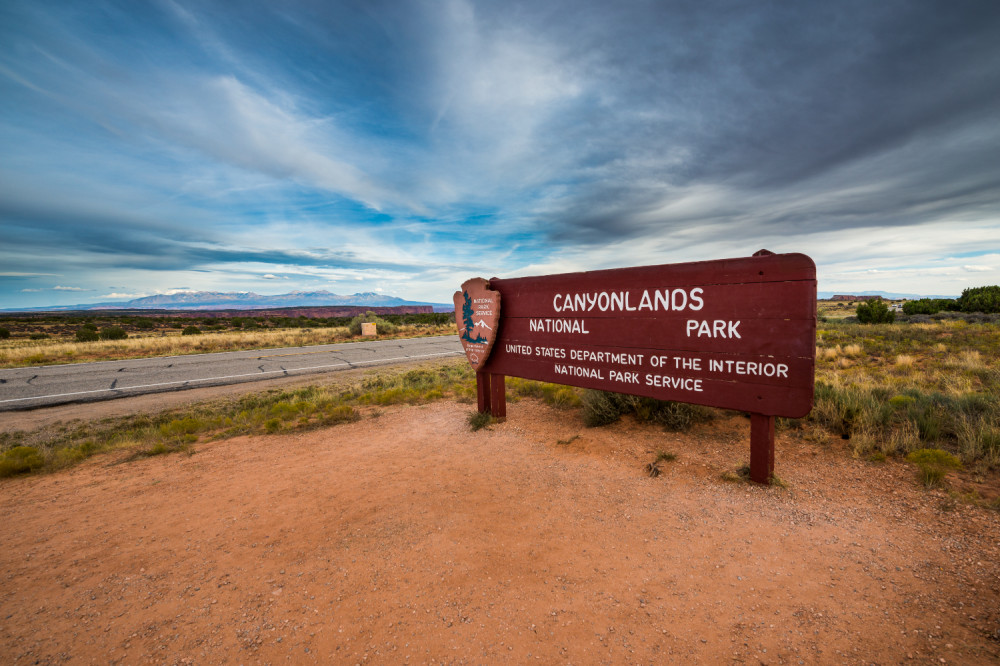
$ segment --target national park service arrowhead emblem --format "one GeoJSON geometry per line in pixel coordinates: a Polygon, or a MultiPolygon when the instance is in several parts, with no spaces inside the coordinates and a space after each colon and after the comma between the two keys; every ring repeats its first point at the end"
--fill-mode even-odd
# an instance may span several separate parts
{"type": "Polygon", "coordinates": [[[472,278],[463,283],[462,290],[454,294],[455,318],[459,336],[468,359],[474,370],[479,371],[486,362],[493,347],[499,322],[500,304],[500,293],[490,289],[488,281],[482,278],[472,278]]]}

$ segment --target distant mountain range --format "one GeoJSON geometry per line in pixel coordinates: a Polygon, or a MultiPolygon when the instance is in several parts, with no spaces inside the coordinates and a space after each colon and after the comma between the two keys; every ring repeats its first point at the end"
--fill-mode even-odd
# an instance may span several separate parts
{"type": "MultiPolygon", "coordinates": [[[[263,295],[252,292],[219,292],[197,291],[150,296],[124,301],[57,306],[8,309],[4,312],[26,312],[112,310],[245,310],[304,307],[343,306],[370,307],[389,307],[427,305],[432,306],[435,312],[449,312],[453,310],[452,304],[411,301],[374,292],[365,292],[342,296],[325,290],[307,292],[299,291],[275,295],[263,295]]],[[[868,295],[880,295],[888,299],[953,298],[957,296],[925,295],[875,291],[845,292],[822,291],[817,294],[818,299],[829,299],[838,294],[863,296],[868,295]]]]}
{"type": "Polygon", "coordinates": [[[453,305],[416,301],[409,301],[396,297],[370,292],[341,295],[324,290],[309,292],[296,291],[277,295],[263,295],[252,292],[179,292],[174,294],[149,296],[125,301],[17,309],[7,311],[29,311],[33,312],[50,311],[127,310],[145,309],[158,310],[218,310],[235,309],[244,310],[303,307],[341,306],[386,307],[430,305],[437,311],[452,311],[453,305]]]}

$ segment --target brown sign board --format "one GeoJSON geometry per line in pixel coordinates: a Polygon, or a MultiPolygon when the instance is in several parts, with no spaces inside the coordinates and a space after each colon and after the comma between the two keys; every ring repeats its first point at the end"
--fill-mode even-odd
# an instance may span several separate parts
{"type": "Polygon", "coordinates": [[[491,355],[476,368],[482,375],[511,376],[749,412],[763,416],[803,417],[812,409],[814,386],[816,315],[816,268],[811,258],[801,254],[773,254],[763,251],[752,257],[488,281],[503,303],[491,355]]]}

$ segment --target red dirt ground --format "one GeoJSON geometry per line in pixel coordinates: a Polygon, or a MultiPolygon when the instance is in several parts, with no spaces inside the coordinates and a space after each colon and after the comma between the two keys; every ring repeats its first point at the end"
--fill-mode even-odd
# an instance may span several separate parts
{"type": "Polygon", "coordinates": [[[856,461],[841,451],[779,433],[776,471],[789,487],[766,489],[719,478],[748,458],[748,420],[726,417],[679,436],[627,421],[602,429],[584,429],[578,415],[525,400],[510,404],[508,422],[472,434],[465,423],[471,407],[448,402],[386,409],[381,416],[325,430],[197,444],[193,456],[178,454],[125,463],[108,454],[63,473],[0,482],[0,660],[4,663],[644,663],[998,663],[1000,655],[1000,512],[952,500],[943,492],[919,488],[912,466],[856,461]],[[655,479],[643,468],[661,448],[679,455],[655,479]]]}

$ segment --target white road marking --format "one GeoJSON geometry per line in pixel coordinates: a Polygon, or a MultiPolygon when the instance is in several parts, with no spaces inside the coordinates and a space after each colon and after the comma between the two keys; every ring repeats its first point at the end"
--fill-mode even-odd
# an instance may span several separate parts
{"type": "Polygon", "coordinates": [[[13,402],[64,397],[105,392],[121,392],[139,389],[176,385],[183,385],[198,382],[214,381],[254,376],[258,377],[268,374],[285,374],[293,372],[341,367],[348,367],[366,364],[435,357],[449,355],[455,355],[465,353],[458,351],[448,352],[362,361],[351,363],[341,363],[284,370],[268,371],[216,377],[204,378],[126,387],[121,387],[28,397],[22,398],[0,400],[0,404],[13,402]]]}

